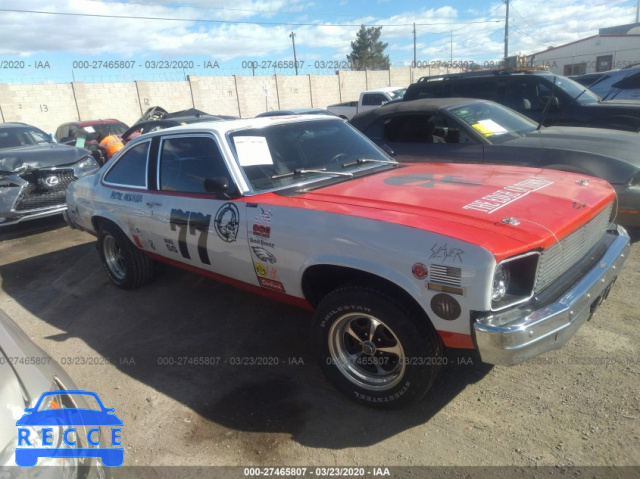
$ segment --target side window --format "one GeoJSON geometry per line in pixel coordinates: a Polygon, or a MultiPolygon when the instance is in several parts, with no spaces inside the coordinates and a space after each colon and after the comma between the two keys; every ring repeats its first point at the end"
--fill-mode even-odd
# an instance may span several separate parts
{"type": "Polygon", "coordinates": [[[446,143],[445,138],[448,132],[446,121],[440,115],[412,114],[395,116],[382,121],[383,125],[378,126],[373,124],[371,128],[382,126],[383,130],[382,135],[384,140],[390,142],[413,143],[446,143]]]}
{"type": "Polygon", "coordinates": [[[162,141],[160,164],[160,189],[164,191],[170,191],[190,193],[205,193],[204,182],[206,178],[216,178],[225,177],[230,185],[232,185],[231,178],[217,144],[212,137],[196,136],[166,138],[162,141]]]}
{"type": "Polygon", "coordinates": [[[150,144],[148,141],[138,145],[127,151],[118,158],[113,166],[105,176],[105,182],[121,185],[146,188],[146,179],[147,161],[150,144]]]}
{"type": "Polygon", "coordinates": [[[498,85],[496,81],[479,81],[471,83],[468,88],[467,95],[478,99],[482,99],[499,102],[500,101],[498,93],[498,85]]]}
{"type": "Polygon", "coordinates": [[[514,78],[507,86],[505,98],[505,105],[517,111],[525,112],[530,111],[542,111],[550,97],[551,91],[549,87],[543,83],[534,79],[518,78],[514,78]]]}
{"type": "Polygon", "coordinates": [[[362,102],[363,106],[377,106],[382,105],[382,103],[389,100],[383,95],[378,93],[373,94],[364,94],[362,102]]]}

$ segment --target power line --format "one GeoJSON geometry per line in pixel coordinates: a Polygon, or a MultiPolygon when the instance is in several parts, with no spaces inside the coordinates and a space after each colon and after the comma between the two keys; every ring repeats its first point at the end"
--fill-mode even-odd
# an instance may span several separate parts
{"type": "MultiPolygon", "coordinates": [[[[516,30],[525,35],[536,41],[547,45],[548,46],[552,45],[551,44],[551,43],[540,38],[537,38],[521,30],[516,29],[516,30]]],[[[517,10],[513,7],[513,4],[510,5],[511,8],[522,20],[531,30],[535,30],[527,21],[525,17],[517,10]]]]}
{"type": "MultiPolygon", "coordinates": [[[[297,26],[347,27],[359,27],[363,24],[336,24],[314,23],[274,22],[242,21],[202,19],[190,19],[186,18],[182,19],[161,17],[137,16],[100,14],[75,13],[65,12],[53,12],[29,10],[6,9],[0,8],[2,12],[37,14],[65,16],[71,16],[101,18],[126,19],[163,21],[184,22],[195,22],[208,23],[231,24],[270,25],[297,26]]],[[[413,22],[409,24],[364,24],[366,26],[381,27],[402,27],[413,26],[413,22]]],[[[419,26],[455,25],[467,22],[439,22],[437,23],[415,23],[419,26]]]]}
{"type": "MultiPolygon", "coordinates": [[[[158,3],[136,2],[113,0],[85,0],[83,1],[107,4],[132,5],[139,5],[147,7],[152,6],[160,7],[183,8],[202,10],[216,10],[242,12],[265,13],[274,13],[292,15],[299,15],[301,12],[295,12],[272,10],[239,9],[235,8],[219,7],[203,7],[180,4],[162,4],[158,3]]],[[[314,13],[314,15],[322,16],[343,17],[353,17],[353,15],[341,14],[318,13],[314,13]]]]}

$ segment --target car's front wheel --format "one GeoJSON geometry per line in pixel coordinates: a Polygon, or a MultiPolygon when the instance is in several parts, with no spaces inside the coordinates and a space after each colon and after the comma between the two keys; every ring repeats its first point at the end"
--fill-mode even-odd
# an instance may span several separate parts
{"type": "Polygon", "coordinates": [[[103,266],[112,282],[117,286],[123,289],[135,289],[147,283],[153,278],[154,270],[154,262],[133,244],[121,229],[113,223],[108,222],[101,225],[98,236],[98,249],[103,266]]]}
{"type": "Polygon", "coordinates": [[[396,408],[408,406],[420,400],[432,386],[443,359],[443,347],[439,337],[426,318],[418,314],[382,288],[353,284],[334,290],[321,301],[315,313],[315,327],[321,367],[331,382],[346,395],[357,402],[380,408],[396,408]]]}

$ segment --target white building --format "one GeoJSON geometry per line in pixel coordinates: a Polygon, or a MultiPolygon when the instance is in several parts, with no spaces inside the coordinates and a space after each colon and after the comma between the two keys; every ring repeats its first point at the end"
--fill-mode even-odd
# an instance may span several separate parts
{"type": "Polygon", "coordinates": [[[529,63],[534,66],[547,66],[552,73],[567,75],[573,75],[603,71],[621,68],[635,64],[640,64],[640,24],[632,24],[600,29],[599,34],[557,47],[553,47],[546,50],[528,56],[529,63]]]}

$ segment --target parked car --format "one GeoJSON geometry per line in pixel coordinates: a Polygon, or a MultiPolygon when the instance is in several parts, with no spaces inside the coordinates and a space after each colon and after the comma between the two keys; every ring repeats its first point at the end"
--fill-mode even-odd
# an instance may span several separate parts
{"type": "Polygon", "coordinates": [[[603,72],[586,74],[574,77],[575,81],[588,88],[594,93],[598,95],[604,100],[640,100],[640,66],[631,67],[603,72]]]}
{"type": "Polygon", "coordinates": [[[477,349],[486,363],[515,364],[564,344],[605,298],[629,251],[629,238],[623,228],[611,224],[616,193],[605,180],[552,170],[502,166],[437,164],[401,166],[342,119],[323,116],[304,116],[201,123],[150,133],[130,142],[120,156],[103,167],[97,176],[76,181],[68,191],[68,224],[97,236],[99,256],[112,283],[125,290],[139,287],[153,279],[155,261],[164,262],[314,311],[315,337],[321,366],[335,386],[357,402],[380,407],[403,406],[417,401],[429,390],[443,361],[444,347],[477,349]]]}
{"type": "MultiPolygon", "coordinates": [[[[53,457],[43,457],[34,469],[22,469],[13,475],[10,469],[16,469],[16,452],[19,448],[17,424],[26,408],[37,408],[41,415],[47,411],[69,411],[79,409],[91,409],[90,405],[83,396],[69,395],[77,387],[61,366],[33,342],[4,311],[0,310],[0,396],[2,403],[0,410],[0,470],[4,469],[9,477],[84,478],[101,478],[110,477],[108,471],[95,458],[53,457]],[[47,400],[40,401],[44,395],[47,400]]],[[[76,431],[80,448],[86,446],[85,442],[87,427],[80,424],[76,431]]],[[[53,436],[57,445],[65,449],[58,426],[53,424],[53,436]]],[[[35,430],[30,439],[34,448],[42,441],[35,430]]],[[[93,433],[92,438],[97,441],[102,434],[101,430],[101,434],[93,433]]]]}
{"type": "Polygon", "coordinates": [[[352,101],[344,102],[328,106],[327,110],[334,114],[343,118],[349,120],[358,113],[368,110],[376,108],[388,102],[402,99],[407,89],[398,87],[386,87],[367,91],[361,93],[358,101],[352,101]]]}
{"type": "Polygon", "coordinates": [[[56,130],[55,139],[60,143],[86,148],[90,150],[101,166],[107,161],[103,151],[99,148],[97,138],[102,132],[107,136],[114,135],[120,138],[127,129],[129,127],[124,123],[116,119],[93,120],[70,122],[60,125],[56,130]]]}
{"type": "Polygon", "coordinates": [[[274,110],[261,113],[255,116],[256,118],[273,116],[296,115],[321,115],[338,116],[333,113],[327,110],[318,108],[293,108],[295,109],[281,110],[274,110]]]}
{"type": "Polygon", "coordinates": [[[494,101],[513,109],[537,122],[547,126],[561,125],[617,129],[636,132],[640,131],[640,102],[619,100],[601,101],[599,97],[583,86],[568,78],[542,70],[529,72],[517,72],[511,73],[505,70],[496,70],[453,74],[421,78],[415,83],[409,86],[403,100],[408,101],[426,98],[441,98],[462,97],[482,99],[494,101]]]}
{"type": "Polygon", "coordinates": [[[137,120],[134,124],[122,134],[122,139],[125,144],[135,138],[145,133],[156,131],[175,126],[207,121],[217,121],[227,119],[236,119],[236,117],[211,115],[200,110],[193,108],[172,113],[170,113],[160,107],[156,106],[148,109],[142,117],[137,120]]]}
{"type": "Polygon", "coordinates": [[[26,220],[59,214],[66,209],[65,196],[67,186],[76,179],[95,173],[99,169],[99,165],[88,150],[56,143],[44,132],[35,127],[22,123],[0,123],[0,227],[26,220]]]}
{"type": "Polygon", "coordinates": [[[640,227],[640,136],[635,133],[591,128],[567,127],[543,127],[539,129],[537,124],[525,116],[491,101],[459,98],[404,101],[359,114],[350,122],[377,144],[392,149],[396,160],[403,162],[452,162],[485,163],[550,168],[600,177],[612,184],[618,196],[618,214],[616,222],[628,227],[640,227]]]}

